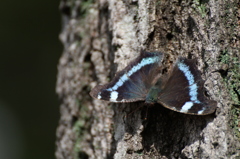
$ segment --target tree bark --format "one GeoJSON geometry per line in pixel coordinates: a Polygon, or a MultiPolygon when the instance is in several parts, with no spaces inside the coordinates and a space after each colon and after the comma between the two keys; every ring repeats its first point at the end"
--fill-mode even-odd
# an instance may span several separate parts
{"type": "Polygon", "coordinates": [[[109,0],[96,1],[92,0],[78,1],[62,0],[60,4],[63,20],[63,29],[60,38],[64,46],[64,50],[58,66],[57,86],[56,90],[61,100],[59,125],[57,130],[56,153],[56,158],[60,159],[85,158],[93,159],[112,158],[204,158],[235,158],[240,157],[239,131],[240,83],[240,55],[239,51],[240,45],[239,40],[240,34],[239,23],[240,19],[239,0],[225,0],[182,1],[170,0],[165,1],[109,0]],[[183,114],[172,111],[157,105],[148,108],[141,102],[126,104],[113,104],[93,99],[89,96],[89,92],[95,85],[107,83],[114,75],[118,71],[125,67],[132,59],[136,58],[142,49],[147,50],[155,50],[166,53],[167,57],[165,65],[167,71],[171,64],[180,56],[198,58],[198,69],[202,71],[202,78],[206,80],[205,84],[206,90],[205,94],[219,103],[215,114],[204,116],[196,116],[183,114]]]}

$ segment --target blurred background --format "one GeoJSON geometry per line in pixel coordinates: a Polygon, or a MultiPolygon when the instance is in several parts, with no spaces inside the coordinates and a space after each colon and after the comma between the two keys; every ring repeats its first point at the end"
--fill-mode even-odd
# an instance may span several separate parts
{"type": "Polygon", "coordinates": [[[61,28],[61,17],[58,8],[60,0],[34,0],[16,1],[2,1],[0,7],[0,67],[0,159],[49,159],[54,158],[55,146],[55,134],[59,117],[59,107],[58,98],[55,92],[57,69],[57,64],[62,52],[62,46],[58,38],[61,28]]]}

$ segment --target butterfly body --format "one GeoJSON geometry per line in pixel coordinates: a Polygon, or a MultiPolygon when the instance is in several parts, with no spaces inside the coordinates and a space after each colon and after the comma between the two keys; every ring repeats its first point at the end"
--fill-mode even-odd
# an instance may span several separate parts
{"type": "Polygon", "coordinates": [[[153,104],[158,102],[158,96],[160,91],[158,87],[154,86],[152,87],[151,87],[146,97],[145,102],[147,104],[153,104]]]}
{"type": "Polygon", "coordinates": [[[197,115],[203,115],[210,114],[214,112],[216,108],[216,102],[208,99],[203,95],[204,89],[204,82],[201,77],[201,74],[196,65],[196,61],[180,57],[176,62],[169,73],[165,76],[161,76],[162,62],[164,57],[164,53],[154,52],[142,52],[139,57],[134,60],[125,68],[121,71],[116,74],[112,81],[107,84],[103,85],[99,85],[92,89],[90,93],[91,96],[98,99],[103,100],[114,102],[128,102],[143,101],[147,104],[159,103],[165,107],[173,110],[178,112],[197,115]]]}

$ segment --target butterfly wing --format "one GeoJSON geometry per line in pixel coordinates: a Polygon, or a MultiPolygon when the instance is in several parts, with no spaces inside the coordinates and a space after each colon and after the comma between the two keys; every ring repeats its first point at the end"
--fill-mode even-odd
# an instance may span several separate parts
{"type": "Polygon", "coordinates": [[[147,94],[150,88],[150,87],[154,85],[158,78],[156,75],[159,74],[160,69],[161,67],[161,63],[163,59],[163,54],[159,52],[144,52],[142,51],[139,57],[138,57],[134,60],[125,68],[121,71],[116,74],[112,81],[107,84],[103,85],[99,85],[92,89],[90,93],[91,96],[98,99],[103,100],[114,102],[128,102],[141,101],[145,100],[147,94]]]}
{"type": "Polygon", "coordinates": [[[161,86],[159,86],[160,90],[158,97],[158,103],[159,103],[168,108],[178,112],[197,115],[203,115],[210,114],[214,112],[216,108],[216,102],[208,99],[203,95],[204,89],[204,82],[202,78],[201,79],[201,74],[196,65],[196,61],[184,58],[179,58],[176,63],[166,80],[162,79],[163,81],[161,86]]]}

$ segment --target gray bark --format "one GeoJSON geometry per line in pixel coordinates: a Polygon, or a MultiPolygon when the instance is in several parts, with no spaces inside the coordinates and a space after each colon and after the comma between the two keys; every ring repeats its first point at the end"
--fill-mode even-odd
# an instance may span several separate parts
{"type": "Polygon", "coordinates": [[[118,0],[84,1],[78,0],[74,1],[62,0],[60,6],[63,18],[63,29],[60,38],[64,46],[64,50],[58,66],[57,91],[62,103],[60,109],[61,116],[57,130],[56,155],[57,159],[87,158],[91,159],[100,158],[204,158],[236,158],[240,156],[239,131],[238,119],[239,121],[240,89],[239,76],[240,72],[239,55],[240,44],[239,39],[240,35],[239,22],[239,1],[235,0],[226,1],[222,0],[190,1],[178,1],[172,0],[162,1],[118,0]],[[168,61],[166,68],[180,56],[198,58],[198,67],[202,73],[202,78],[206,80],[205,85],[207,90],[206,94],[212,99],[218,101],[218,107],[215,114],[204,116],[192,116],[171,111],[159,105],[147,108],[140,102],[129,104],[111,104],[93,99],[88,94],[95,85],[107,83],[114,75],[118,71],[125,67],[129,61],[137,57],[141,49],[148,50],[155,50],[166,53],[168,61]]]}

